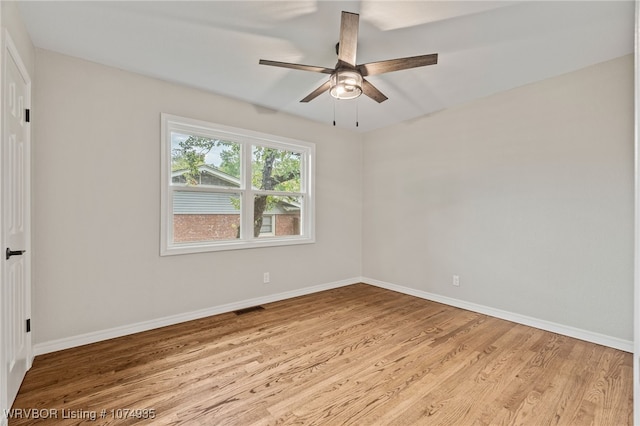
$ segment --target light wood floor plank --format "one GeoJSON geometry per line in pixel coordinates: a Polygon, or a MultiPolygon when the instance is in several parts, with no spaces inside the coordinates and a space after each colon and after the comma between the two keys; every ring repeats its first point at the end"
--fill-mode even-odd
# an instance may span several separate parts
{"type": "Polygon", "coordinates": [[[229,313],[37,357],[18,394],[13,409],[56,409],[59,418],[37,421],[27,418],[10,420],[10,425],[271,425],[613,425],[632,424],[632,358],[631,354],[475,313],[362,284],[350,286],[264,305],[264,309],[240,315],[229,313]],[[115,418],[111,409],[154,409],[154,418],[115,418]],[[63,408],[68,413],[96,411],[98,420],[61,418],[63,408]]]}

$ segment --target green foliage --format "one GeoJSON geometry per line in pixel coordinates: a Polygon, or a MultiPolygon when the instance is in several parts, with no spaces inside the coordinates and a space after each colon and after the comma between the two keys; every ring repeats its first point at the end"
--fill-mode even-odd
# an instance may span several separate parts
{"type": "Polygon", "coordinates": [[[172,150],[172,171],[181,170],[187,170],[183,174],[188,185],[196,185],[200,174],[199,167],[205,164],[205,157],[216,144],[216,140],[197,136],[190,136],[184,141],[179,142],[178,147],[172,150]]]}
{"type": "Polygon", "coordinates": [[[229,175],[236,177],[241,177],[240,153],[240,145],[236,143],[231,143],[223,141],[218,141],[216,146],[223,148],[220,154],[221,162],[219,169],[229,175]]]}
{"type": "MultiPolygon", "coordinates": [[[[252,175],[252,185],[256,188],[265,190],[288,191],[299,191],[300,187],[300,154],[295,152],[288,151],[258,146],[255,146],[253,150],[252,175]]],[[[261,195],[255,197],[254,204],[254,236],[258,238],[262,225],[264,212],[270,210],[277,204],[279,197],[261,195]]]]}
{"type": "MultiPolygon", "coordinates": [[[[183,174],[188,185],[197,185],[200,177],[200,167],[206,164],[206,157],[215,148],[219,148],[220,165],[209,164],[210,167],[216,167],[221,171],[229,175],[237,177],[241,177],[241,144],[191,135],[186,140],[179,142],[178,147],[172,150],[172,171],[185,170],[183,174]]],[[[288,192],[298,192],[300,188],[301,153],[259,146],[253,146],[251,182],[253,187],[258,189],[288,192]]],[[[259,236],[263,214],[274,207],[282,197],[260,195],[255,197],[254,204],[254,236],[259,236]]]]}
{"type": "Polygon", "coordinates": [[[253,148],[252,179],[252,184],[255,188],[267,190],[286,191],[291,191],[296,192],[300,190],[300,153],[257,146],[253,148]]]}

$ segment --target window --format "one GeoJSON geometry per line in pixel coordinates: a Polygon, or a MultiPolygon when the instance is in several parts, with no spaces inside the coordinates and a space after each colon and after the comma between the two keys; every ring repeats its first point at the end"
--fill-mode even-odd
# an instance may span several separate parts
{"type": "Polygon", "coordinates": [[[260,236],[269,235],[275,235],[274,230],[274,225],[275,215],[271,215],[263,214],[262,221],[262,223],[260,231],[260,236]]]}
{"type": "Polygon", "coordinates": [[[310,143],[169,115],[162,113],[162,168],[161,255],[166,255],[305,243],[314,242],[313,203],[313,177],[315,146],[310,143]]]}

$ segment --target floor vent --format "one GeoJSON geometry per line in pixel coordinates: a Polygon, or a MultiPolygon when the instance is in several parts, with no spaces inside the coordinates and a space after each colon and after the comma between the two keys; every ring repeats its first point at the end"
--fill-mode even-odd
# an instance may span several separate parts
{"type": "Polygon", "coordinates": [[[237,315],[241,315],[246,314],[251,312],[264,310],[265,309],[261,306],[252,306],[254,307],[250,307],[234,311],[235,314],[237,315]]]}

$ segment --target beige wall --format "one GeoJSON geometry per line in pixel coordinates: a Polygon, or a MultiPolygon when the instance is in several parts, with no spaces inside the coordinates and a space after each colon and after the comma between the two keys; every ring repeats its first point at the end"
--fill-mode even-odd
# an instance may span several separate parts
{"type": "Polygon", "coordinates": [[[22,20],[18,7],[18,2],[12,1],[0,1],[0,16],[2,29],[8,31],[11,37],[30,76],[33,82],[34,77],[35,55],[35,49],[31,41],[30,37],[22,20]]]}
{"type": "Polygon", "coordinates": [[[38,49],[36,107],[44,112],[35,128],[34,165],[34,303],[35,343],[40,343],[268,295],[362,276],[623,339],[632,340],[633,252],[633,137],[632,58],[626,57],[483,99],[467,105],[361,136],[206,93],[38,49]],[[159,113],[164,112],[316,142],[318,159],[317,244],[169,257],[159,257],[159,113]],[[461,276],[461,287],[450,286],[453,273],[461,276]],[[262,272],[271,272],[271,285],[262,284],[262,272]]]}
{"type": "Polygon", "coordinates": [[[503,93],[453,109],[368,134],[363,145],[363,275],[381,281],[631,341],[633,337],[633,59],[631,55],[503,93]],[[451,286],[453,274],[460,275],[461,287],[451,286]]]}
{"type": "Polygon", "coordinates": [[[633,60],[626,57],[500,94],[436,114],[362,135],[259,108],[245,103],[42,50],[35,51],[35,111],[41,111],[34,129],[33,168],[33,281],[34,343],[41,343],[322,284],[365,277],[625,340],[632,341],[633,287],[633,60]],[[166,257],[159,257],[159,152],[160,111],[317,143],[317,244],[166,257]],[[461,287],[450,285],[453,273],[461,276],[461,287]],[[271,272],[271,285],[262,284],[262,272],[271,272]]]}
{"type": "Polygon", "coordinates": [[[37,143],[33,147],[33,191],[37,205],[33,217],[34,252],[33,285],[34,339],[39,343],[151,320],[250,299],[360,277],[361,268],[361,138],[352,133],[252,106],[248,104],[39,49],[36,56],[37,76],[36,106],[41,113],[34,128],[37,143]],[[316,143],[317,243],[313,244],[163,257],[159,257],[160,205],[160,112],[169,113],[316,143]],[[263,285],[263,272],[270,272],[271,284],[263,285]]]}

